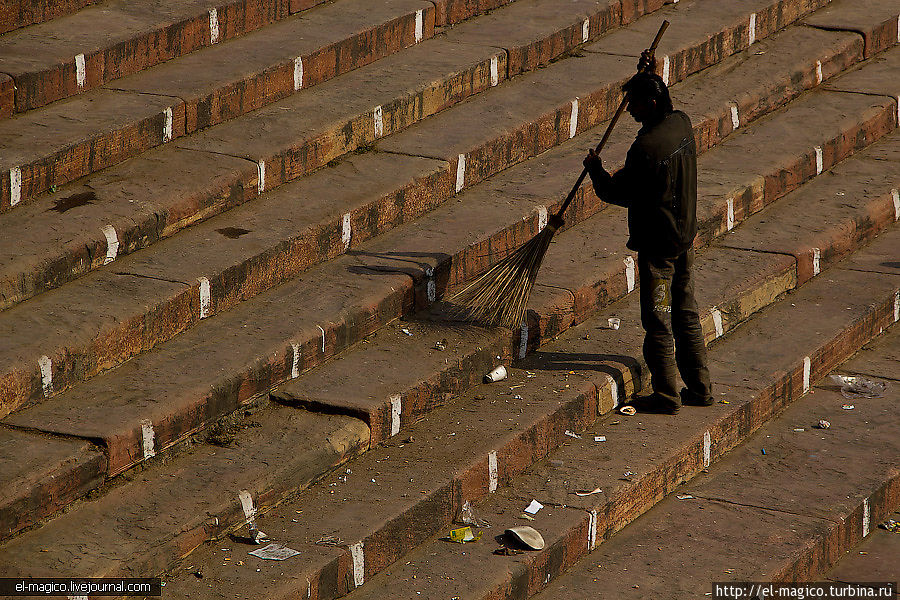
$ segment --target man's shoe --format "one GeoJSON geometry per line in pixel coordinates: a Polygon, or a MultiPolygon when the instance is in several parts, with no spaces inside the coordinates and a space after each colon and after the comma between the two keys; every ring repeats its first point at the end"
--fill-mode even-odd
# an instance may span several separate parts
{"type": "Polygon", "coordinates": [[[686,388],[683,388],[680,392],[681,402],[683,405],[698,406],[710,406],[716,402],[712,396],[704,397],[692,392],[686,388]]]}
{"type": "Polygon", "coordinates": [[[635,397],[627,404],[634,407],[637,412],[655,414],[664,414],[673,415],[677,413],[680,407],[678,403],[660,396],[655,393],[645,396],[635,397]]]}

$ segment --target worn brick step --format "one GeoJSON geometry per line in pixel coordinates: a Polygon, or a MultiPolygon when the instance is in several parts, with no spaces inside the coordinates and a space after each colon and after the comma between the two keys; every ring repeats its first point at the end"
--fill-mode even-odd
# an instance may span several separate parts
{"type": "Polygon", "coordinates": [[[31,0],[16,0],[4,3],[0,11],[0,34],[26,26],[51,20],[58,17],[70,14],[97,2],[97,0],[67,0],[63,2],[51,1],[35,2],[31,0]]]}
{"type": "MultiPolygon", "coordinates": [[[[436,535],[389,568],[372,577],[357,578],[363,585],[347,598],[362,598],[391,597],[447,598],[456,595],[472,598],[529,597],[570,568],[601,540],[610,537],[681,484],[708,467],[808,390],[808,385],[820,379],[870,339],[895,322],[895,308],[900,298],[900,280],[897,276],[838,268],[829,269],[827,278],[816,278],[782,301],[766,308],[709,349],[717,396],[730,402],[707,408],[684,407],[683,416],[645,415],[629,418],[612,414],[552,454],[549,460],[537,463],[492,495],[475,504],[475,511],[498,529],[527,522],[518,516],[533,497],[546,505],[530,524],[540,529],[548,548],[512,558],[498,558],[490,555],[495,546],[489,538],[463,547],[449,546],[436,535]],[[590,489],[601,488],[603,493],[578,498],[572,490],[590,489]],[[597,434],[607,436],[607,442],[594,442],[597,434]]],[[[569,347],[545,358],[544,369],[565,368],[589,375],[595,368],[597,340],[584,341],[568,334],[569,347]]],[[[286,523],[285,544],[302,535],[286,523]]],[[[581,326],[582,331],[592,331],[603,322],[599,319],[581,326]]],[[[537,373],[541,363],[524,363],[537,373]]],[[[623,349],[612,343],[609,348],[617,353],[623,349]]],[[[639,351],[639,343],[624,355],[639,351]]],[[[496,535],[493,528],[484,535],[496,535]]]]}
{"type": "Polygon", "coordinates": [[[877,0],[835,0],[826,7],[805,19],[804,23],[814,27],[830,30],[852,31],[860,34],[865,39],[865,54],[867,58],[900,43],[900,9],[895,5],[877,0]]]}
{"type": "Polygon", "coordinates": [[[277,505],[288,492],[302,488],[368,447],[368,428],[358,419],[336,415],[317,415],[285,408],[271,407],[250,413],[206,441],[195,443],[188,453],[150,464],[147,469],[101,496],[81,504],[42,527],[23,534],[0,549],[5,572],[28,576],[48,576],[60,569],[70,574],[142,576],[148,573],[160,573],[208,539],[222,535],[228,527],[265,506],[277,505]],[[73,561],[63,558],[73,552],[73,561]],[[86,528],[95,528],[91,535],[86,528]]]}
{"type": "MultiPolygon", "coordinates": [[[[783,386],[785,373],[802,378],[802,352],[811,355],[815,380],[831,369],[836,352],[822,358],[809,350],[828,347],[833,338],[851,339],[858,344],[894,322],[900,271],[888,275],[840,269],[841,281],[814,280],[795,294],[796,309],[786,300],[768,308],[711,347],[712,357],[731,342],[729,336],[771,330],[797,339],[779,352],[771,351],[756,391],[728,386],[729,405],[682,411],[705,411],[707,422],[666,416],[614,417],[620,424],[601,426],[584,433],[597,414],[610,410],[622,395],[622,381],[604,376],[608,359],[626,362],[641,352],[639,334],[625,344],[598,330],[608,314],[623,314],[618,306],[569,331],[521,363],[504,382],[481,386],[411,425],[386,445],[349,464],[351,474],[334,474],[290,503],[260,517],[260,527],[276,532],[276,540],[301,551],[302,560],[270,567],[261,561],[245,561],[246,569],[223,561],[221,547],[228,547],[228,558],[239,559],[246,547],[212,542],[190,558],[189,563],[223,585],[207,586],[184,571],[166,586],[174,598],[194,596],[217,598],[239,585],[277,599],[310,591],[328,598],[363,585],[351,594],[367,597],[481,597],[480,591],[505,597],[510,590],[527,590],[529,574],[536,590],[544,580],[546,567],[556,571],[586,552],[590,520],[586,511],[558,507],[566,505],[598,510],[595,522],[600,535],[616,530],[645,509],[693,472],[703,468],[703,429],[709,425],[712,461],[773,415],[771,393],[782,403],[801,394],[783,386]],[[547,541],[568,540],[568,551],[555,547],[537,558],[499,559],[517,561],[511,572],[496,566],[490,538],[514,522],[532,496],[548,505],[536,517],[547,541]],[[492,523],[480,542],[458,550],[438,540],[465,500],[476,502],[476,514],[492,523]],[[571,404],[567,418],[548,417],[540,431],[520,431],[522,421],[531,423],[534,407],[545,407],[546,397],[571,404]],[[798,310],[817,311],[818,332],[812,327],[792,331],[772,321],[814,322],[797,316],[798,310]],[[315,542],[327,535],[343,540],[341,557],[323,557],[315,542]],[[600,484],[611,504],[605,507],[597,496],[578,499],[572,489],[592,489],[600,484]],[[513,445],[484,445],[494,427],[516,441],[513,445]],[[861,279],[867,280],[837,302],[834,288],[861,279]],[[437,494],[429,484],[437,473],[452,474],[437,494]],[[593,442],[593,433],[604,434],[623,449],[593,442]],[[626,469],[638,473],[636,483],[615,481],[626,469]],[[563,476],[543,459],[549,456],[562,462],[563,476]],[[583,433],[580,441],[565,436],[565,429],[583,433]],[[473,465],[464,471],[455,465],[464,459],[473,465]],[[649,438],[657,441],[645,450],[649,438]],[[831,305],[815,308],[818,301],[831,305]]],[[[740,287],[747,263],[732,263],[717,273],[719,290],[740,287]]],[[[727,266],[729,252],[709,251],[704,257],[727,266]]],[[[776,255],[751,257],[758,264],[779,260],[776,255]]]]}
{"type": "MultiPolygon", "coordinates": [[[[169,297],[165,302],[146,300],[139,305],[156,307],[152,321],[148,321],[146,312],[136,316],[131,307],[135,305],[133,293],[123,289],[123,293],[130,295],[127,301],[111,302],[111,307],[96,306],[88,308],[86,317],[78,317],[77,335],[66,337],[67,350],[61,354],[54,351],[48,351],[46,341],[40,337],[28,336],[41,346],[33,351],[34,357],[32,361],[25,360],[26,367],[19,366],[17,373],[6,378],[5,388],[9,390],[7,406],[15,403],[15,398],[40,398],[48,390],[46,373],[42,377],[37,360],[46,355],[54,366],[52,370],[53,390],[58,392],[75,380],[83,379],[136,353],[148,349],[157,342],[166,339],[197,321],[200,315],[200,285],[197,278],[204,277],[212,283],[218,283],[217,277],[210,277],[207,271],[192,273],[202,264],[187,257],[188,262],[172,256],[165,259],[169,267],[152,266],[148,269],[130,269],[128,257],[115,264],[116,271],[152,277],[164,281],[158,284],[143,283],[145,287],[156,287],[156,297],[169,297]],[[129,331],[124,338],[120,337],[124,332],[121,326],[99,335],[84,329],[85,318],[90,322],[90,313],[99,311],[108,315],[111,311],[117,315],[117,322],[126,324],[129,331]],[[87,338],[92,349],[86,355],[76,350],[73,342],[79,335],[87,338]],[[60,370],[60,365],[71,365],[60,370]],[[172,270],[171,265],[176,266],[176,271],[172,270]],[[135,339],[135,333],[139,334],[139,339],[135,339]]],[[[78,297],[80,287],[87,287],[113,281],[118,278],[109,273],[86,278],[67,290],[63,289],[53,294],[34,299],[45,307],[36,311],[34,302],[29,310],[19,307],[3,316],[17,327],[23,322],[43,319],[34,315],[44,314],[51,320],[55,306],[70,306],[72,302],[64,298],[70,294],[78,297]]],[[[233,278],[235,272],[225,273],[223,268],[221,279],[224,294],[214,289],[209,305],[205,307],[204,314],[210,314],[228,307],[238,300],[259,290],[258,283],[242,284],[239,275],[237,285],[233,278]],[[220,298],[227,300],[220,303],[220,298]]],[[[441,167],[441,171],[423,179],[424,189],[417,192],[433,201],[443,199],[447,194],[436,194],[427,188],[433,185],[439,190],[446,189],[446,185],[454,185],[445,176],[447,169],[451,175],[455,171],[452,165],[441,167]]],[[[703,114],[717,112],[715,119],[718,123],[730,113],[728,107],[713,103],[713,108],[703,110],[703,114]]],[[[547,77],[560,77],[559,73],[566,63],[562,61],[542,71],[539,75],[547,73],[547,77]]],[[[17,353],[10,358],[10,364],[22,365],[24,349],[19,348],[17,353]]],[[[602,112],[589,117],[583,110],[579,117],[579,123],[583,118],[589,126],[591,120],[601,118],[602,112]]],[[[174,182],[176,196],[182,184],[192,185],[187,175],[184,180],[179,179],[174,182]]],[[[346,243],[342,234],[339,247],[327,245],[326,256],[328,251],[344,250],[346,243]]],[[[102,249],[98,248],[96,263],[105,262],[110,256],[108,247],[105,256],[101,254],[102,249]]],[[[240,190],[230,190],[229,199],[239,196],[247,190],[243,183],[240,190]]],[[[156,214],[151,213],[143,220],[151,225],[157,222],[156,214]]],[[[222,179],[228,180],[225,173],[213,189],[223,189],[222,179]]],[[[380,160],[397,161],[396,155],[384,155],[380,160]]],[[[620,59],[595,54],[603,62],[620,59]]],[[[569,136],[570,129],[565,122],[558,126],[569,136]]],[[[328,236],[334,236],[334,224],[327,224],[328,236]]],[[[206,244],[209,248],[211,255],[218,255],[221,251],[206,244]]],[[[156,256],[165,255],[165,250],[157,249],[156,256]]],[[[259,272],[259,279],[265,280],[268,274],[259,272]]],[[[141,185],[141,181],[132,181],[125,185],[141,185]]],[[[571,105],[564,104],[564,110],[571,112],[571,105]]],[[[101,323],[109,321],[106,317],[98,319],[101,323]]],[[[218,240],[221,235],[206,235],[218,240]]],[[[348,76],[352,77],[361,71],[356,71],[348,76]]],[[[401,185],[409,186],[408,179],[401,185]]],[[[122,182],[116,181],[116,186],[121,186],[122,182]]],[[[89,210],[94,205],[88,203],[89,210]]],[[[340,218],[343,226],[343,213],[340,218]]],[[[712,97],[721,100],[718,96],[712,97]]],[[[29,260],[33,259],[27,254],[29,260]]]]}
{"type": "MultiPolygon", "coordinates": [[[[825,575],[825,580],[843,583],[893,581],[900,579],[896,558],[900,552],[900,536],[876,526],[873,519],[870,535],[846,553],[825,575]]],[[[884,522],[900,520],[900,512],[895,512],[880,519],[884,522]]]]}
{"type": "MultiPolygon", "coordinates": [[[[151,5],[120,0],[106,0],[71,14],[3,35],[0,39],[0,70],[12,77],[16,85],[15,95],[4,99],[2,113],[22,112],[74,95],[152,66],[260,29],[320,4],[324,0],[233,0],[217,3],[194,1],[162,0],[151,5]]],[[[70,0],[60,5],[74,4],[70,0]]]]}
{"type": "MultiPolygon", "coordinates": [[[[666,498],[619,533],[602,540],[602,545],[535,596],[535,600],[566,597],[665,598],[703,597],[714,581],[817,581],[839,557],[869,534],[890,548],[890,534],[875,527],[900,505],[900,480],[897,469],[900,447],[894,434],[898,424],[897,391],[883,398],[855,401],[852,412],[841,408],[847,401],[827,379],[775,419],[761,427],[749,439],[672,496],[666,498]],[[819,430],[812,428],[822,418],[831,422],[831,430],[819,430]],[[743,543],[750,537],[768,540],[765,545],[743,543]]],[[[831,575],[840,581],[894,581],[887,573],[896,573],[896,554],[888,571],[861,571],[867,559],[856,554],[831,575]]],[[[871,343],[871,355],[895,354],[900,346],[900,333],[896,327],[871,343]]],[[[559,481],[576,465],[567,464],[561,469],[544,469],[545,474],[559,481]]],[[[584,481],[596,473],[585,460],[577,464],[587,470],[584,481]]],[[[882,379],[896,375],[896,370],[872,374],[882,379]]],[[[866,539],[858,548],[875,547],[876,539],[866,539]]],[[[615,428],[609,428],[611,442],[617,444],[615,428]]],[[[728,396],[742,393],[736,388],[728,396]]]]}
{"type": "MultiPolygon", "coordinates": [[[[389,55],[433,36],[433,4],[419,0],[389,0],[372,5],[351,0],[340,0],[300,16],[267,27],[262,31],[161,65],[101,89],[92,90],[69,100],[0,122],[0,134],[6,139],[1,166],[3,195],[0,204],[5,210],[68,182],[110,166],[175,139],[258,108],[389,55]]],[[[28,94],[28,87],[18,86],[19,94],[28,94]]]]}

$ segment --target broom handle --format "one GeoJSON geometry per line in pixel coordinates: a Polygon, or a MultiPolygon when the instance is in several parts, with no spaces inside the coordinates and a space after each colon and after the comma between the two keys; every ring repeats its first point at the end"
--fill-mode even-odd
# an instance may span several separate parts
{"type": "MultiPolygon", "coordinates": [[[[613,117],[595,151],[599,154],[602,150],[609,138],[627,103],[626,98],[623,97],[613,117]]],[[[574,198],[588,173],[585,167],[560,209],[555,216],[560,218],[574,198]]],[[[664,33],[669,25],[669,21],[664,20],[661,25],[649,49],[651,57],[655,55],[655,51],[664,33]]]]}

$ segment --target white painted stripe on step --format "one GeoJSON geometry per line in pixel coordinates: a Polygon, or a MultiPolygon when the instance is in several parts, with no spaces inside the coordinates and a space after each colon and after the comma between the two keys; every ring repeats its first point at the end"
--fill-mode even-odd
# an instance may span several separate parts
{"type": "Polygon", "coordinates": [[[538,216],[538,231],[542,231],[546,226],[548,222],[548,211],[547,207],[543,205],[539,205],[537,208],[538,216]]]}
{"type": "Polygon", "coordinates": [[[321,334],[321,351],[323,354],[325,353],[326,337],[325,331],[321,326],[317,325],[317,328],[320,330],[321,334]]]}
{"type": "Polygon", "coordinates": [[[803,358],[803,392],[804,394],[809,391],[810,387],[811,371],[811,360],[809,356],[803,358]]]}
{"type": "Polygon", "coordinates": [[[219,41],[220,35],[218,19],[217,12],[217,8],[212,8],[208,10],[209,14],[209,19],[210,41],[211,44],[215,44],[219,41]]]}
{"type": "Polygon", "coordinates": [[[39,368],[41,373],[42,389],[44,397],[48,397],[53,394],[52,373],[52,361],[48,356],[44,355],[38,359],[39,368]]]}
{"type": "Polygon", "coordinates": [[[258,171],[258,194],[261,195],[265,190],[265,161],[261,160],[257,163],[258,171]]]}
{"type": "Polygon", "coordinates": [[[208,278],[204,277],[198,278],[199,288],[199,297],[200,305],[199,318],[203,319],[209,316],[209,312],[211,303],[210,284],[208,278]]]}
{"type": "Polygon", "coordinates": [[[730,106],[731,119],[733,130],[737,130],[740,126],[740,122],[738,110],[738,107],[736,103],[731,103],[730,106]]]}
{"type": "Polygon", "coordinates": [[[870,531],[871,521],[871,516],[869,502],[868,498],[863,500],[862,530],[862,537],[864,538],[868,536],[870,531]]]}
{"type": "Polygon", "coordinates": [[[596,509],[592,509],[589,514],[590,515],[589,520],[588,545],[587,548],[588,552],[592,552],[596,545],[597,523],[597,513],[596,509]]]}
{"type": "Polygon", "coordinates": [[[390,397],[391,409],[391,436],[395,436],[400,430],[402,406],[401,395],[395,395],[390,397]]]}
{"type": "Polygon", "coordinates": [[[350,545],[349,549],[352,556],[354,584],[356,588],[360,587],[364,584],[365,578],[364,546],[364,542],[361,541],[354,544],[350,545]]]}
{"type": "Polygon", "coordinates": [[[19,167],[15,167],[9,170],[10,176],[10,207],[17,205],[21,200],[22,176],[21,170],[19,167]]]}
{"type": "Polygon", "coordinates": [[[496,56],[492,56],[490,62],[490,70],[491,86],[494,87],[499,84],[499,58],[496,56]]]}
{"type": "Polygon", "coordinates": [[[625,268],[627,291],[630,292],[635,289],[635,262],[633,256],[627,256],[624,260],[625,268]]]}
{"type": "Polygon", "coordinates": [[[897,291],[895,295],[894,306],[894,321],[896,322],[900,321],[900,291],[897,291]]]}
{"type": "Polygon", "coordinates": [[[726,225],[726,230],[731,231],[734,227],[734,200],[731,196],[727,200],[726,225]]]}
{"type": "Polygon", "coordinates": [[[116,232],[112,225],[106,225],[101,229],[106,239],[107,247],[106,256],[103,263],[104,265],[113,262],[117,256],[119,245],[116,232]]]}
{"type": "Polygon", "coordinates": [[[433,278],[428,278],[426,285],[426,294],[428,302],[434,302],[436,299],[436,286],[435,282],[433,278]]]}
{"type": "Polygon", "coordinates": [[[246,490],[241,490],[238,495],[238,497],[245,519],[249,522],[256,516],[256,512],[250,492],[246,490]]]}
{"type": "Polygon", "coordinates": [[[348,212],[343,215],[342,220],[342,246],[344,251],[348,250],[350,246],[352,233],[351,226],[351,213],[348,212]]]}
{"type": "Polygon", "coordinates": [[[144,419],[140,421],[142,436],[142,447],[143,457],[145,460],[151,458],[156,455],[155,448],[155,434],[152,422],[150,419],[144,419]]]}
{"type": "Polygon", "coordinates": [[[611,375],[607,375],[607,378],[610,384],[610,395],[613,403],[613,407],[619,407],[619,399],[618,388],[617,384],[615,380],[611,375]]]}
{"type": "Polygon", "coordinates": [[[748,32],[749,46],[756,42],[756,13],[750,15],[748,28],[748,32]]]}
{"type": "Polygon", "coordinates": [[[423,39],[423,9],[416,10],[415,23],[415,43],[420,43],[423,39]]]}
{"type": "Polygon", "coordinates": [[[68,600],[89,600],[89,596],[67,596],[68,600]]]}
{"type": "Polygon", "coordinates": [[[300,365],[301,349],[299,343],[293,342],[292,341],[291,345],[293,353],[292,360],[291,378],[294,379],[300,376],[300,365]]]}
{"type": "Polygon", "coordinates": [[[586,18],[582,24],[582,43],[588,42],[590,38],[590,21],[586,18]]]}
{"type": "Polygon", "coordinates": [[[708,430],[704,432],[703,443],[703,465],[704,469],[708,468],[710,464],[711,448],[711,435],[708,430]]]}
{"type": "Polygon", "coordinates": [[[525,357],[527,353],[527,346],[528,342],[529,330],[527,322],[524,319],[520,328],[520,335],[519,356],[520,360],[525,357]]]}
{"type": "Polygon", "coordinates": [[[171,141],[173,134],[173,112],[171,107],[167,107],[163,112],[164,117],[163,138],[163,144],[171,141]]]}
{"type": "Polygon", "coordinates": [[[900,16],[898,16],[897,23],[897,43],[900,44],[900,16]]]}
{"type": "Polygon", "coordinates": [[[308,600],[311,599],[311,582],[308,576],[307,578],[307,585],[308,583],[307,592],[307,598],[308,600]]]}
{"type": "Polygon", "coordinates": [[[496,491],[498,487],[498,463],[496,450],[490,450],[488,457],[488,468],[489,492],[492,493],[496,491]]]}
{"type": "Polygon", "coordinates": [[[815,153],[816,169],[817,176],[823,172],[823,151],[821,146],[816,146],[814,149],[815,153]]]}
{"type": "Polygon", "coordinates": [[[456,182],[455,189],[457,193],[464,187],[465,181],[465,165],[466,159],[465,154],[459,154],[458,159],[456,178],[456,182]]]}
{"type": "Polygon", "coordinates": [[[816,85],[822,84],[823,79],[823,72],[822,65],[821,61],[816,60],[816,85]]]}
{"type": "Polygon", "coordinates": [[[662,78],[665,84],[669,86],[670,66],[670,59],[667,54],[663,59],[663,71],[662,78]]]}
{"type": "Polygon", "coordinates": [[[376,138],[380,138],[384,135],[383,116],[383,110],[381,105],[375,107],[373,114],[374,124],[374,134],[376,138]]]}
{"type": "Polygon", "coordinates": [[[821,271],[821,267],[820,263],[821,259],[821,252],[819,248],[812,248],[812,262],[813,276],[818,275],[821,271]]]}
{"type": "Polygon", "coordinates": [[[897,99],[897,124],[900,125],[900,95],[898,95],[896,101],[897,99]]]}
{"type": "Polygon", "coordinates": [[[294,90],[298,91],[302,89],[303,83],[303,66],[302,57],[298,56],[293,60],[294,68],[294,73],[293,77],[294,85],[294,90]]]}
{"type": "Polygon", "coordinates": [[[74,58],[76,69],[76,84],[79,89],[83,89],[85,84],[86,78],[86,74],[85,57],[83,53],[75,56],[74,58]]]}
{"type": "Polygon", "coordinates": [[[571,107],[569,129],[569,139],[573,138],[576,135],[577,129],[579,110],[579,100],[577,97],[571,101],[571,107]]]}
{"type": "Polygon", "coordinates": [[[722,315],[719,309],[715,307],[711,309],[711,313],[717,338],[724,335],[724,330],[722,318],[722,315]]]}

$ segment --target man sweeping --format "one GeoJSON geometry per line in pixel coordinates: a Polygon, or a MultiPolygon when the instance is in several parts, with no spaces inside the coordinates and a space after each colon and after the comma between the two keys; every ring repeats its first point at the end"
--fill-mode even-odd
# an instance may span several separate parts
{"type": "Polygon", "coordinates": [[[597,195],[601,200],[628,208],[629,239],[626,246],[638,253],[641,318],[644,331],[643,354],[651,376],[652,394],[633,398],[631,405],[641,412],[675,414],[682,404],[707,406],[713,403],[707,360],[691,273],[694,256],[692,245],[697,231],[696,210],[697,175],[695,143],[690,119],[684,112],[674,110],[667,87],[657,74],[652,51],[643,52],[636,75],[623,86],[630,115],[642,126],[627,155],[624,167],[612,175],[605,170],[598,154],[592,149],[584,161],[597,195]],[[676,366],[686,387],[677,389],[676,366]]]}

